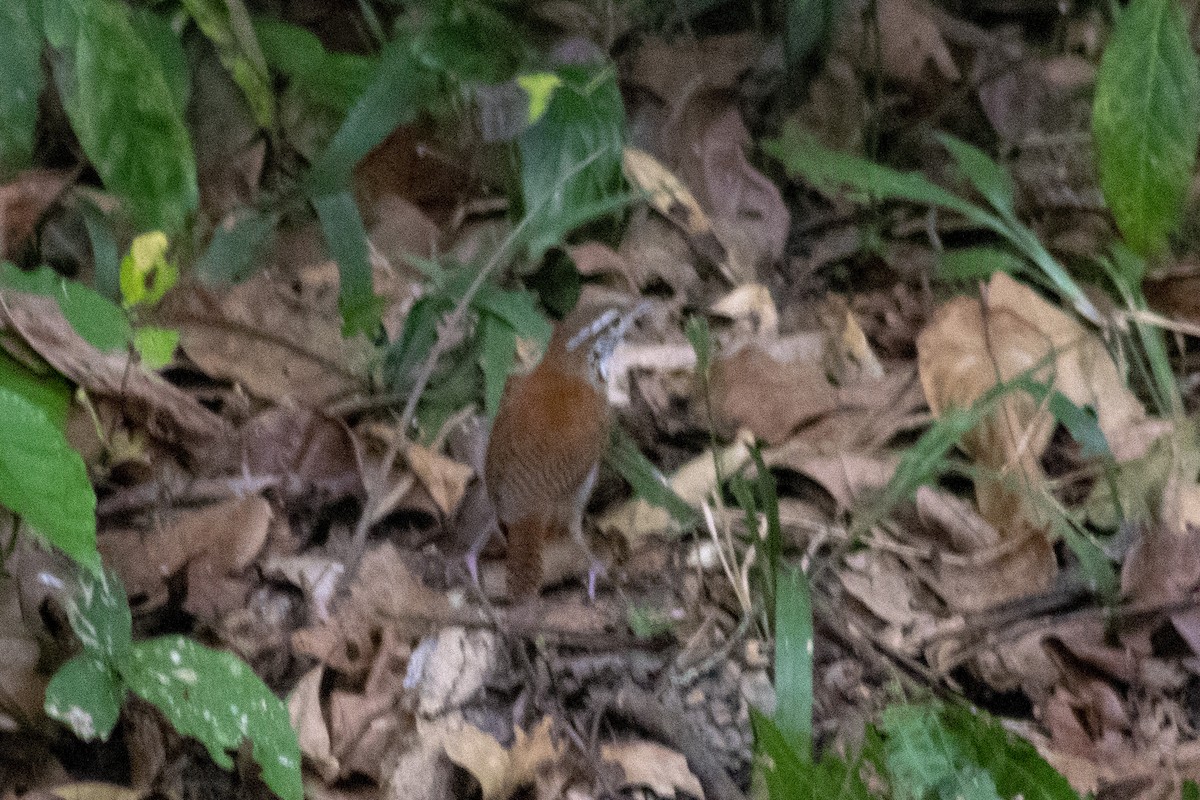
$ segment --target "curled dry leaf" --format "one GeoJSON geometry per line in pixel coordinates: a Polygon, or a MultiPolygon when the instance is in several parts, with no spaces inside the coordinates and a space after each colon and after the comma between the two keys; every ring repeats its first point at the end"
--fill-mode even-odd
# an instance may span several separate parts
{"type": "Polygon", "coordinates": [[[452,517],[456,511],[469,483],[475,475],[473,468],[417,444],[411,444],[406,451],[406,458],[410,467],[429,493],[445,518],[452,517]]]}
{"type": "Polygon", "coordinates": [[[490,734],[465,721],[460,714],[456,713],[430,721],[418,718],[418,732],[421,737],[438,742],[452,761],[468,771],[480,783],[483,800],[506,800],[523,786],[534,784],[538,773],[543,767],[560,759],[565,751],[565,742],[555,741],[551,735],[552,722],[549,717],[543,717],[528,733],[517,727],[512,747],[506,749],[490,734]]]}
{"type": "Polygon", "coordinates": [[[659,797],[672,797],[681,793],[695,797],[704,797],[704,792],[696,776],[691,772],[683,755],[659,744],[647,741],[636,741],[602,745],[601,750],[601,759],[618,765],[624,770],[624,780],[620,789],[646,787],[659,797]]]}
{"type": "Polygon", "coordinates": [[[34,232],[38,222],[47,209],[74,179],[78,173],[73,171],[29,170],[19,174],[15,179],[0,186],[0,258],[15,259],[34,232]]]}
{"type": "Polygon", "coordinates": [[[745,426],[770,445],[777,445],[790,438],[801,425],[833,412],[838,406],[837,390],[830,382],[820,361],[813,359],[797,359],[781,362],[756,345],[751,345],[736,353],[719,358],[714,362],[711,373],[711,397],[714,413],[719,423],[729,427],[745,426]]]}
{"type": "MultiPolygon", "coordinates": [[[[1162,428],[1148,419],[1142,405],[1124,383],[1103,342],[1074,319],[1004,273],[996,273],[984,291],[985,302],[961,296],[942,306],[917,341],[920,377],[931,410],[938,416],[948,409],[969,407],[999,382],[1030,374],[1033,380],[1049,384],[1079,406],[1091,406],[1117,460],[1141,456],[1162,428]]],[[[1045,480],[1039,463],[1057,423],[1047,407],[1023,391],[1012,391],[1000,400],[996,410],[963,439],[962,446],[975,461],[993,473],[994,479],[977,481],[977,497],[982,515],[1005,536],[1022,537],[1014,518],[1040,528],[1039,516],[1012,485],[1042,486],[1045,480]]]]}
{"type": "Polygon", "coordinates": [[[132,362],[129,353],[101,353],[79,336],[64,317],[53,298],[10,292],[0,292],[0,328],[10,329],[59,373],[94,397],[117,401],[129,419],[141,426],[153,437],[167,444],[175,444],[210,459],[214,445],[228,442],[232,437],[232,429],[226,421],[177,388],[132,362]]]}
{"type": "Polygon", "coordinates": [[[917,0],[890,0],[877,6],[880,45],[884,71],[890,77],[911,88],[922,88],[927,82],[926,68],[932,66],[944,81],[958,82],[961,74],[929,9],[917,0]]]}
{"type": "Polygon", "coordinates": [[[301,752],[308,764],[313,767],[326,783],[330,783],[338,777],[341,769],[340,764],[333,752],[329,730],[322,710],[321,689],[325,666],[320,664],[303,675],[288,696],[287,703],[291,727],[297,731],[301,752]]]}
{"type": "Polygon", "coordinates": [[[238,382],[256,396],[281,403],[318,408],[335,399],[354,394],[366,387],[365,373],[369,347],[362,339],[345,340],[341,334],[341,321],[334,301],[315,303],[265,272],[220,294],[195,285],[175,292],[163,306],[164,320],[180,329],[182,350],[211,377],[238,382]]]}
{"type": "Polygon", "coordinates": [[[650,203],[659,214],[675,223],[684,232],[692,237],[711,233],[712,225],[707,215],[693,195],[670,170],[650,154],[633,147],[626,147],[623,152],[623,171],[629,183],[647,193],[650,203]]]}
{"type": "Polygon", "coordinates": [[[98,546],[104,558],[120,575],[130,596],[142,598],[146,608],[157,608],[167,602],[169,578],[187,568],[187,593],[183,609],[208,620],[242,606],[250,584],[241,575],[257,556],[266,540],[273,514],[268,503],[260,497],[250,497],[177,513],[163,526],[150,533],[131,530],[103,531],[98,538],[98,546]]]}
{"type": "MultiPolygon", "coordinates": [[[[636,498],[602,515],[596,522],[601,529],[617,531],[632,545],[652,534],[677,530],[677,525],[667,510],[636,498]]],[[[708,498],[717,485],[713,453],[705,452],[681,467],[669,481],[671,488],[688,504],[697,507],[708,498]]],[[[744,429],[739,431],[733,444],[717,453],[722,475],[732,475],[750,461],[750,446],[754,441],[754,434],[744,429]]]]}
{"type": "Polygon", "coordinates": [[[747,322],[752,332],[771,339],[778,334],[779,324],[779,315],[769,289],[761,283],[751,282],[739,286],[712,304],[710,312],[735,320],[747,322]]]}

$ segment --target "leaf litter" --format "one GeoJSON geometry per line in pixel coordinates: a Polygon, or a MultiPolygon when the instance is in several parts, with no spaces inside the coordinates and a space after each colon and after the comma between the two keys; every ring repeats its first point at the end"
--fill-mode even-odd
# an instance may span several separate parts
{"type": "MultiPolygon", "coordinates": [[[[769,639],[743,617],[737,585],[752,565],[755,532],[718,492],[719,479],[747,470],[753,440],[779,481],[786,552],[810,565],[817,599],[815,729],[823,742],[855,742],[854,725],[889,704],[888,684],[964,692],[975,704],[1011,712],[1016,727],[1080,790],[1132,798],[1164,797],[1200,772],[1192,696],[1200,670],[1198,441],[1194,428],[1155,416],[1127,385],[1128,366],[1104,339],[1005,273],[951,298],[927,286],[943,238],[973,234],[961,221],[890,208],[887,226],[863,222],[846,200],[781,185],[755,152],[745,75],[770,61],[770,43],[754,33],[643,39],[621,66],[631,87],[626,175],[645,192],[619,242],[577,241],[568,249],[577,268],[615,296],[652,295],[659,313],[615,355],[620,421],[675,493],[736,537],[714,543],[604,475],[588,515],[610,572],[594,605],[581,598],[587,561],[568,544],[551,554],[542,616],[532,627],[502,614],[501,545],[484,548],[481,588],[472,586],[461,557],[488,518],[479,481],[479,416],[447,414],[392,467],[362,564],[345,594],[339,593],[367,483],[397,434],[371,344],[341,337],[336,267],[309,230],[291,230],[261,244],[269,268],[232,287],[184,285],[171,294],[159,321],[183,333],[174,363],[160,375],[86,342],[51,299],[0,290],[0,347],[15,360],[63,374],[91,404],[77,437],[98,490],[101,551],[129,590],[140,635],[182,628],[241,654],[288,702],[314,793],[409,797],[595,796],[644,790],[657,795],[733,797],[703,761],[742,781],[751,769],[750,709],[774,707],[769,639]],[[852,522],[888,491],[905,448],[935,420],[977,403],[999,384],[1022,379],[1045,385],[1046,394],[1006,393],[960,443],[953,468],[903,497],[863,533],[852,522]],[[1101,544],[1120,569],[1121,613],[1115,616],[1078,590],[1079,565],[1048,520],[1061,506],[1099,531],[1122,527],[1101,544]],[[1069,439],[1049,399],[1054,392],[1090,412],[1113,457],[1106,474],[1069,439]],[[718,351],[703,389],[695,354],[680,332],[690,312],[710,319],[718,351]],[[620,704],[635,696],[663,722],[652,729],[620,704]],[[745,561],[723,570],[723,546],[745,561]]],[[[1011,33],[916,2],[882,4],[879,95],[867,101],[862,28],[844,24],[794,115],[825,141],[864,153],[879,131],[866,130],[862,108],[880,102],[898,159],[944,179],[948,166],[925,143],[922,104],[950,89],[977,96],[980,108],[942,107],[934,125],[999,136],[1026,209],[1041,211],[1047,240],[1090,252],[1097,204],[1073,101],[1092,84],[1091,49],[1051,58],[1011,33]]],[[[497,224],[451,196],[478,193],[458,169],[422,172],[428,128],[404,128],[360,167],[361,196],[388,338],[396,340],[426,287],[423,260],[484,250],[497,224]]],[[[40,723],[46,614],[32,587],[66,573],[23,544],[0,587],[4,624],[0,735],[40,723]]],[[[207,132],[200,158],[202,214],[210,230],[228,229],[262,197],[273,164],[243,125],[207,132]]],[[[1,187],[4,252],[14,259],[48,210],[84,191],[77,173],[25,172],[1,187]]],[[[137,734],[145,708],[132,710],[124,742],[141,790],[170,783],[166,759],[137,734]]],[[[59,784],[56,796],[86,796],[51,757],[31,788],[59,784]]],[[[1156,300],[1187,317],[1186,291],[1160,281],[1156,300]]],[[[204,100],[218,110],[241,103],[239,94],[208,86],[204,100]]],[[[1069,33],[1085,44],[1096,20],[1080,14],[1069,33]]]]}

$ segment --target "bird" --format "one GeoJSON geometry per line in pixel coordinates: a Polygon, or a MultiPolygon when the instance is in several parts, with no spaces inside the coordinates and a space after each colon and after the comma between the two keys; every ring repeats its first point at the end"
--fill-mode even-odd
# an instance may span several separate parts
{"type": "Polygon", "coordinates": [[[650,308],[645,301],[629,311],[579,306],[555,327],[542,361],[530,372],[509,376],[493,424],[484,463],[484,481],[500,528],[507,540],[506,563],[508,596],[514,604],[534,599],[541,588],[543,547],[549,540],[570,534],[584,548],[590,560],[588,594],[594,600],[596,576],[604,570],[588,547],[582,528],[583,514],[598,474],[599,464],[608,444],[614,414],[607,401],[606,387],[610,357],[633,323],[650,308]]]}

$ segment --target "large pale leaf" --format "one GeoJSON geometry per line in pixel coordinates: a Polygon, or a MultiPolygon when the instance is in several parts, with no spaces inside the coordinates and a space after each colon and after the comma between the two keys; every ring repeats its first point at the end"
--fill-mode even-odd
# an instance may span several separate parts
{"type": "Polygon", "coordinates": [[[84,150],[107,187],[126,201],[138,226],[173,232],[179,230],[198,201],[196,169],[190,137],[159,57],[137,32],[127,5],[116,0],[44,0],[44,32],[55,51],[51,59],[54,76],[74,130],[84,150]]]}
{"type": "Polygon", "coordinates": [[[1101,189],[1126,240],[1132,248],[1144,254],[1161,250],[1176,222],[1192,175],[1200,126],[1200,74],[1182,10],[1176,0],[1133,0],[1122,14],[1100,64],[1094,100],[1093,131],[1097,143],[1101,189]]]}

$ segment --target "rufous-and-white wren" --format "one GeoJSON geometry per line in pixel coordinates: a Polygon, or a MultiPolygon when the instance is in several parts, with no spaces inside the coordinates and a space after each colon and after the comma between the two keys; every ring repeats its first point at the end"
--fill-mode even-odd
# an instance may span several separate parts
{"type": "MultiPolygon", "coordinates": [[[[529,373],[512,375],[507,382],[491,432],[485,463],[485,482],[501,529],[507,539],[506,567],[509,597],[515,602],[531,599],[541,589],[543,543],[570,532],[589,554],[582,528],[582,516],[598,473],[599,462],[607,446],[612,417],[605,390],[609,359],[633,321],[649,307],[645,303],[630,311],[578,308],[557,325],[541,362],[529,373]]],[[[595,563],[589,576],[589,594],[593,591],[595,563]]]]}

